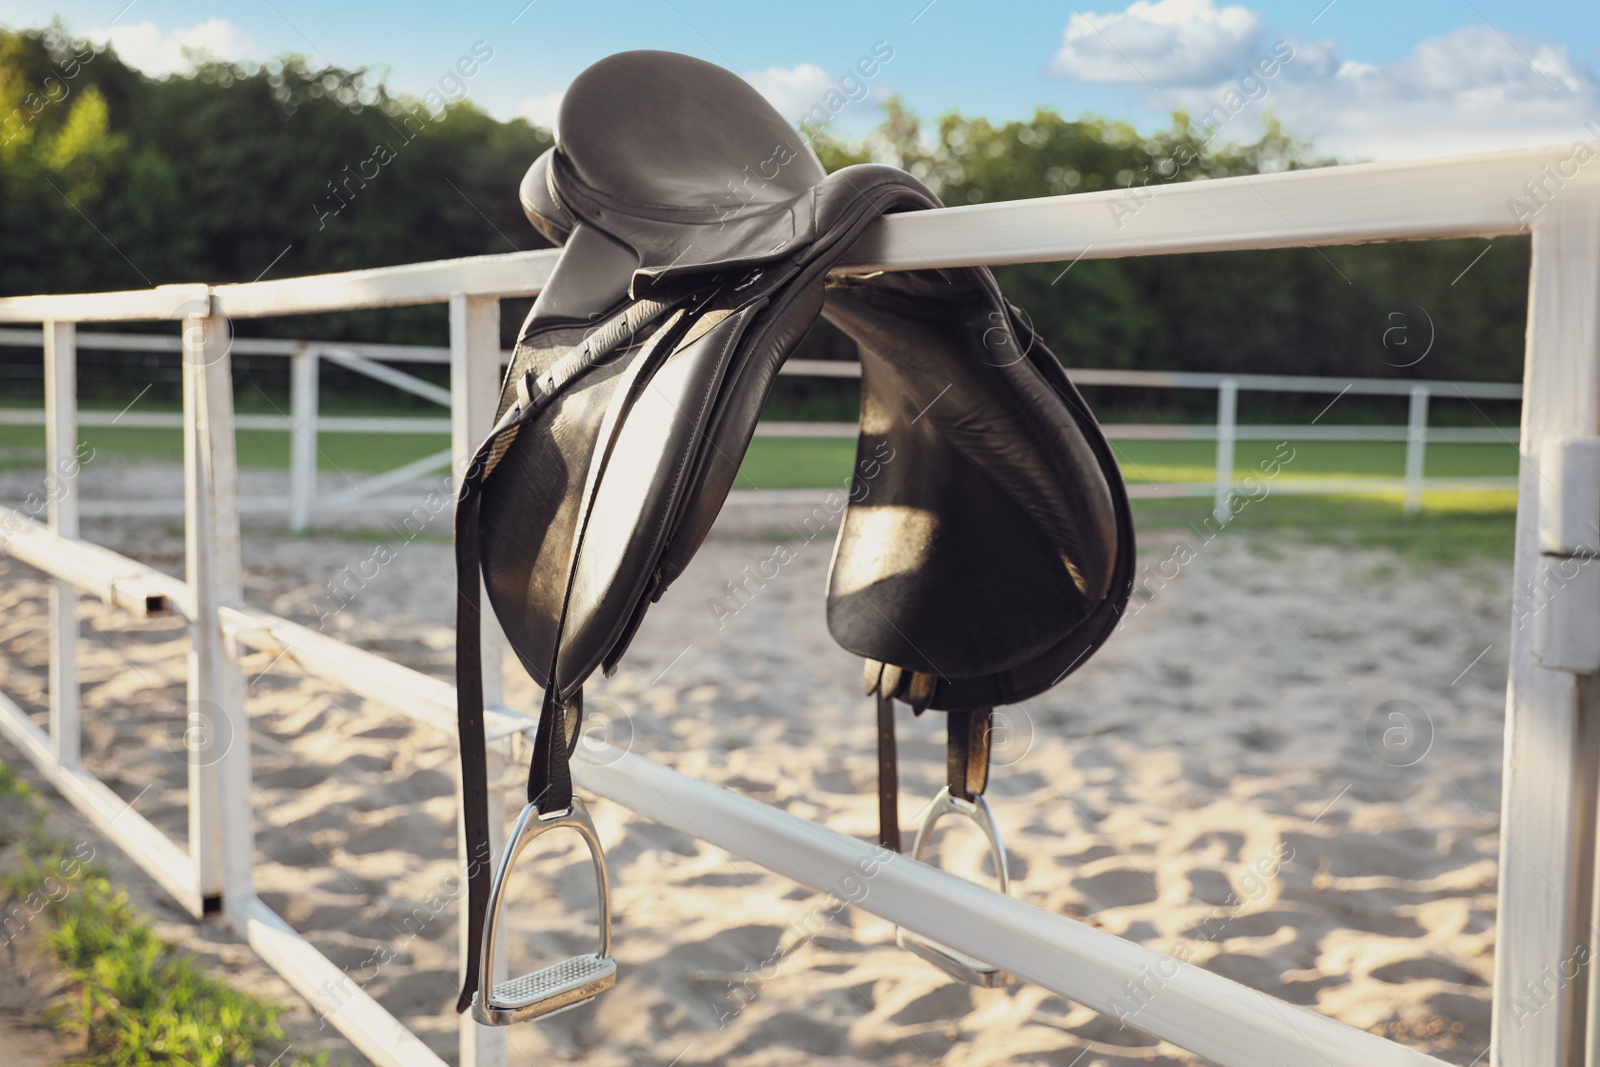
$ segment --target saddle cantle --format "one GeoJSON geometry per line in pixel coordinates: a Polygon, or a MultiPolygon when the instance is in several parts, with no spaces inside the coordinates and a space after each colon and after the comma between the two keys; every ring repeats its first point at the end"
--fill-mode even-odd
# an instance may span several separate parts
{"type": "MultiPolygon", "coordinates": [[[[642,51],[609,56],[577,77],[561,104],[559,142],[531,167],[519,193],[530,222],[564,252],[522,329],[503,386],[497,422],[462,479],[456,519],[460,725],[468,848],[475,859],[488,853],[479,627],[479,576],[512,649],[544,693],[522,826],[567,819],[574,806],[569,768],[587,678],[615,668],[648,608],[689,564],[728,495],[777,372],[820,313],[855,340],[863,369],[859,453],[829,578],[825,612],[834,639],[867,661],[867,692],[879,696],[881,840],[898,851],[892,702],[950,712],[949,792],[955,804],[977,805],[987,778],[990,709],[1041,693],[1082,663],[1112,631],[1128,594],[1135,550],[1125,491],[1108,445],[1065,372],[981,267],[830,277],[861,234],[884,213],[942,207],[932,192],[903,170],[869,163],[826,174],[807,144],[753,88],[722,68],[678,54],[642,51]]],[[[511,1021],[580,1002],[570,988],[548,1006],[512,995],[556,979],[537,975],[482,991],[474,958],[458,1008],[489,1022],[511,1021]]],[[[470,880],[469,924],[484,929],[491,872],[479,861],[470,880]]],[[[588,975],[606,970],[583,957],[547,970],[588,975]]],[[[614,980],[614,968],[582,987],[590,997],[614,980]]]]}

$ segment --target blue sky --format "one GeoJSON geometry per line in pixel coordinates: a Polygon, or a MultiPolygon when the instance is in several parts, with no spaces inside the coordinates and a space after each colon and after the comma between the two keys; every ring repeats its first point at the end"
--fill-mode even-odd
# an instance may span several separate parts
{"type": "Polygon", "coordinates": [[[391,88],[421,94],[480,41],[494,51],[469,84],[470,97],[496,117],[526,116],[549,125],[566,84],[586,65],[611,52],[649,46],[694,54],[748,76],[791,117],[822,101],[859,58],[888,47],[893,56],[834,120],[846,133],[863,131],[876,119],[875,101],[892,92],[929,118],[950,109],[1000,119],[1023,117],[1045,104],[1071,116],[1093,113],[1153,128],[1179,104],[1201,114],[1223,101],[1255,64],[1287,49],[1291,58],[1249,89],[1228,136],[1253,134],[1267,110],[1342,158],[1404,158],[1598,138],[1584,123],[1600,121],[1600,17],[1590,0],[1406,0],[1379,4],[1369,0],[1069,0],[1065,3],[929,0],[812,0],[804,4],[691,0],[511,0],[450,5],[393,0],[385,3],[279,0],[202,4],[165,0],[0,1],[0,25],[38,26],[58,14],[72,31],[115,44],[124,58],[154,74],[184,67],[183,45],[197,45],[222,58],[262,60],[291,51],[343,66],[385,68],[391,88]]]}

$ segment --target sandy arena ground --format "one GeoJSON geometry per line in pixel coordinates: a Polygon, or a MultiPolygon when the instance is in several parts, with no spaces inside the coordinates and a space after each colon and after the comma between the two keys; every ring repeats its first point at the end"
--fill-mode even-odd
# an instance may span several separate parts
{"type": "MultiPolygon", "coordinates": [[[[1269,993],[1468,1065],[1488,1046],[1510,564],[1420,572],[1390,553],[1279,543],[1227,531],[1205,546],[1189,532],[1195,555],[1089,663],[1054,691],[1011,710],[988,793],[1010,851],[1016,897],[1169,953],[1182,946],[1198,965],[1269,993]]],[[[1135,1001],[1128,1026],[1027,985],[992,991],[962,987],[893,945],[892,926],[603,800],[593,802],[614,888],[618,989],[592,1005],[515,1031],[513,1063],[961,1066],[971,1064],[1172,1065],[1208,1062],[1139,1033],[1135,1001]]],[[[453,739],[259,655],[248,662],[261,897],[453,1063],[456,914],[436,902],[455,885],[453,739]]],[[[794,558],[740,607],[724,587],[775,555],[774,541],[715,537],[651,614],[617,676],[593,685],[591,699],[647,757],[866,840],[875,835],[873,716],[856,661],[827,636],[821,604],[832,539],[788,544],[794,558]]],[[[366,530],[293,539],[267,520],[246,523],[245,590],[249,602],[314,627],[335,605],[328,583],[391,554],[322,625],[341,638],[442,678],[452,671],[452,576],[447,513],[409,543],[376,514],[361,518],[366,530]]],[[[85,600],[81,652],[86,764],[173,838],[185,838],[185,628],[172,620],[139,623],[85,600]]],[[[592,949],[593,891],[560,835],[523,856],[515,930],[523,962],[592,949]]],[[[0,688],[44,723],[46,586],[38,572],[0,557],[0,688]]],[[[197,928],[110,847],[99,850],[171,936],[250,986],[291,1003],[293,1031],[338,1051],[313,1012],[214,920],[197,928]]],[[[943,717],[900,718],[904,824],[943,782],[943,717]]],[[[182,573],[182,535],[170,520],[86,520],[85,536],[175,574],[182,573]]],[[[174,471],[123,470],[85,469],[85,496],[170,485],[174,471]]],[[[983,878],[977,834],[955,831],[940,862],[983,878]]],[[[1147,559],[1166,559],[1183,532],[1140,531],[1147,559]]],[[[514,665],[507,673],[512,703],[536,709],[534,688],[514,665]]],[[[21,501],[30,479],[7,472],[0,499],[21,501]]],[[[250,475],[244,492],[271,491],[273,475],[250,475]]]]}

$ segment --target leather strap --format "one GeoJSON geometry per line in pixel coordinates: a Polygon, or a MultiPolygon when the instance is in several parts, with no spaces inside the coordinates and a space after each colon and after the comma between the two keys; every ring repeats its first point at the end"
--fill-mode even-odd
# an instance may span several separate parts
{"type": "Polygon", "coordinates": [[[467,857],[468,906],[466,919],[469,931],[464,982],[456,1010],[463,1013],[469,1006],[477,989],[481,941],[477,934],[484,928],[494,860],[491,851],[481,645],[479,526],[482,465],[477,459],[463,478],[455,516],[455,539],[457,594],[456,672],[458,724],[458,751],[462,780],[462,818],[467,857]]]}
{"type": "Polygon", "coordinates": [[[556,699],[554,685],[545,690],[531,758],[526,789],[527,802],[536,805],[542,815],[570,809],[573,795],[570,768],[576,720],[581,717],[582,693],[580,688],[566,705],[556,699]],[[568,712],[573,714],[574,728],[568,725],[568,712]]]}
{"type": "Polygon", "coordinates": [[[992,709],[952,710],[948,712],[947,735],[947,781],[951,794],[960,799],[970,801],[984,792],[987,784],[990,753],[990,733],[992,709]]]}
{"type": "Polygon", "coordinates": [[[898,822],[898,784],[897,751],[894,715],[894,698],[879,691],[877,698],[879,844],[897,853],[901,851],[900,828],[898,822]]]}
{"type": "MultiPolygon", "coordinates": [[[[463,981],[456,1008],[458,1014],[467,1011],[478,989],[482,932],[485,922],[495,859],[492,853],[483,687],[480,531],[482,488],[494,443],[505,429],[532,414],[525,410],[517,420],[509,417],[489,435],[463,476],[455,516],[455,542],[457,601],[456,670],[459,757],[462,777],[462,822],[467,854],[468,909],[467,920],[469,932],[463,981]]],[[[554,685],[546,689],[537,728],[527,787],[529,803],[538,804],[541,812],[571,807],[571,785],[566,707],[554,698],[554,685]]],[[[573,700],[581,715],[581,693],[573,700]]]]}
{"type": "MultiPolygon", "coordinates": [[[[557,366],[562,369],[535,389],[519,388],[519,403],[506,413],[483,442],[463,477],[456,510],[458,746],[462,772],[462,820],[468,855],[468,941],[465,973],[456,1011],[467,1011],[478,988],[481,945],[495,858],[491,853],[481,645],[481,562],[479,538],[482,490],[496,442],[505,431],[532,418],[564,386],[616,350],[631,346],[642,330],[658,322],[674,306],[646,300],[627,308],[615,321],[571,351],[557,366]]],[[[527,798],[543,814],[572,807],[571,762],[582,712],[581,689],[566,704],[559,700],[556,664],[578,554],[593,498],[621,415],[632,402],[630,377],[625,383],[604,427],[583,497],[580,520],[568,567],[568,577],[529,769],[527,798]]],[[[641,354],[633,369],[635,377],[658,346],[676,344],[687,316],[680,316],[676,324],[668,323],[647,342],[653,351],[641,354]]]]}

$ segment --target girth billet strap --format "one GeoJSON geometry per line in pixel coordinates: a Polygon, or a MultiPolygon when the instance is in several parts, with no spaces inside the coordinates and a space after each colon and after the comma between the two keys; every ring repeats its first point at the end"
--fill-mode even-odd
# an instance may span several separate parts
{"type": "MultiPolygon", "coordinates": [[[[947,713],[947,781],[951,796],[970,802],[983,793],[987,786],[992,726],[992,708],[965,710],[952,710],[947,713]]],[[[879,844],[896,852],[901,852],[901,839],[898,821],[898,765],[894,713],[895,696],[875,677],[882,666],[869,660],[867,669],[869,692],[876,692],[878,767],[879,844]]]]}
{"type": "Polygon", "coordinates": [[[553,685],[545,689],[530,765],[527,786],[527,803],[535,805],[542,815],[570,809],[573,794],[569,759],[574,751],[582,714],[582,690],[577,690],[565,705],[555,698],[553,685]]]}
{"type": "Polygon", "coordinates": [[[947,781],[952,796],[969,802],[984,792],[988,778],[992,709],[952,710],[948,712],[947,767],[947,781]]]}
{"type": "Polygon", "coordinates": [[[878,786],[879,836],[880,845],[897,853],[901,851],[901,838],[898,820],[898,772],[893,697],[880,691],[877,695],[878,786]]]}

